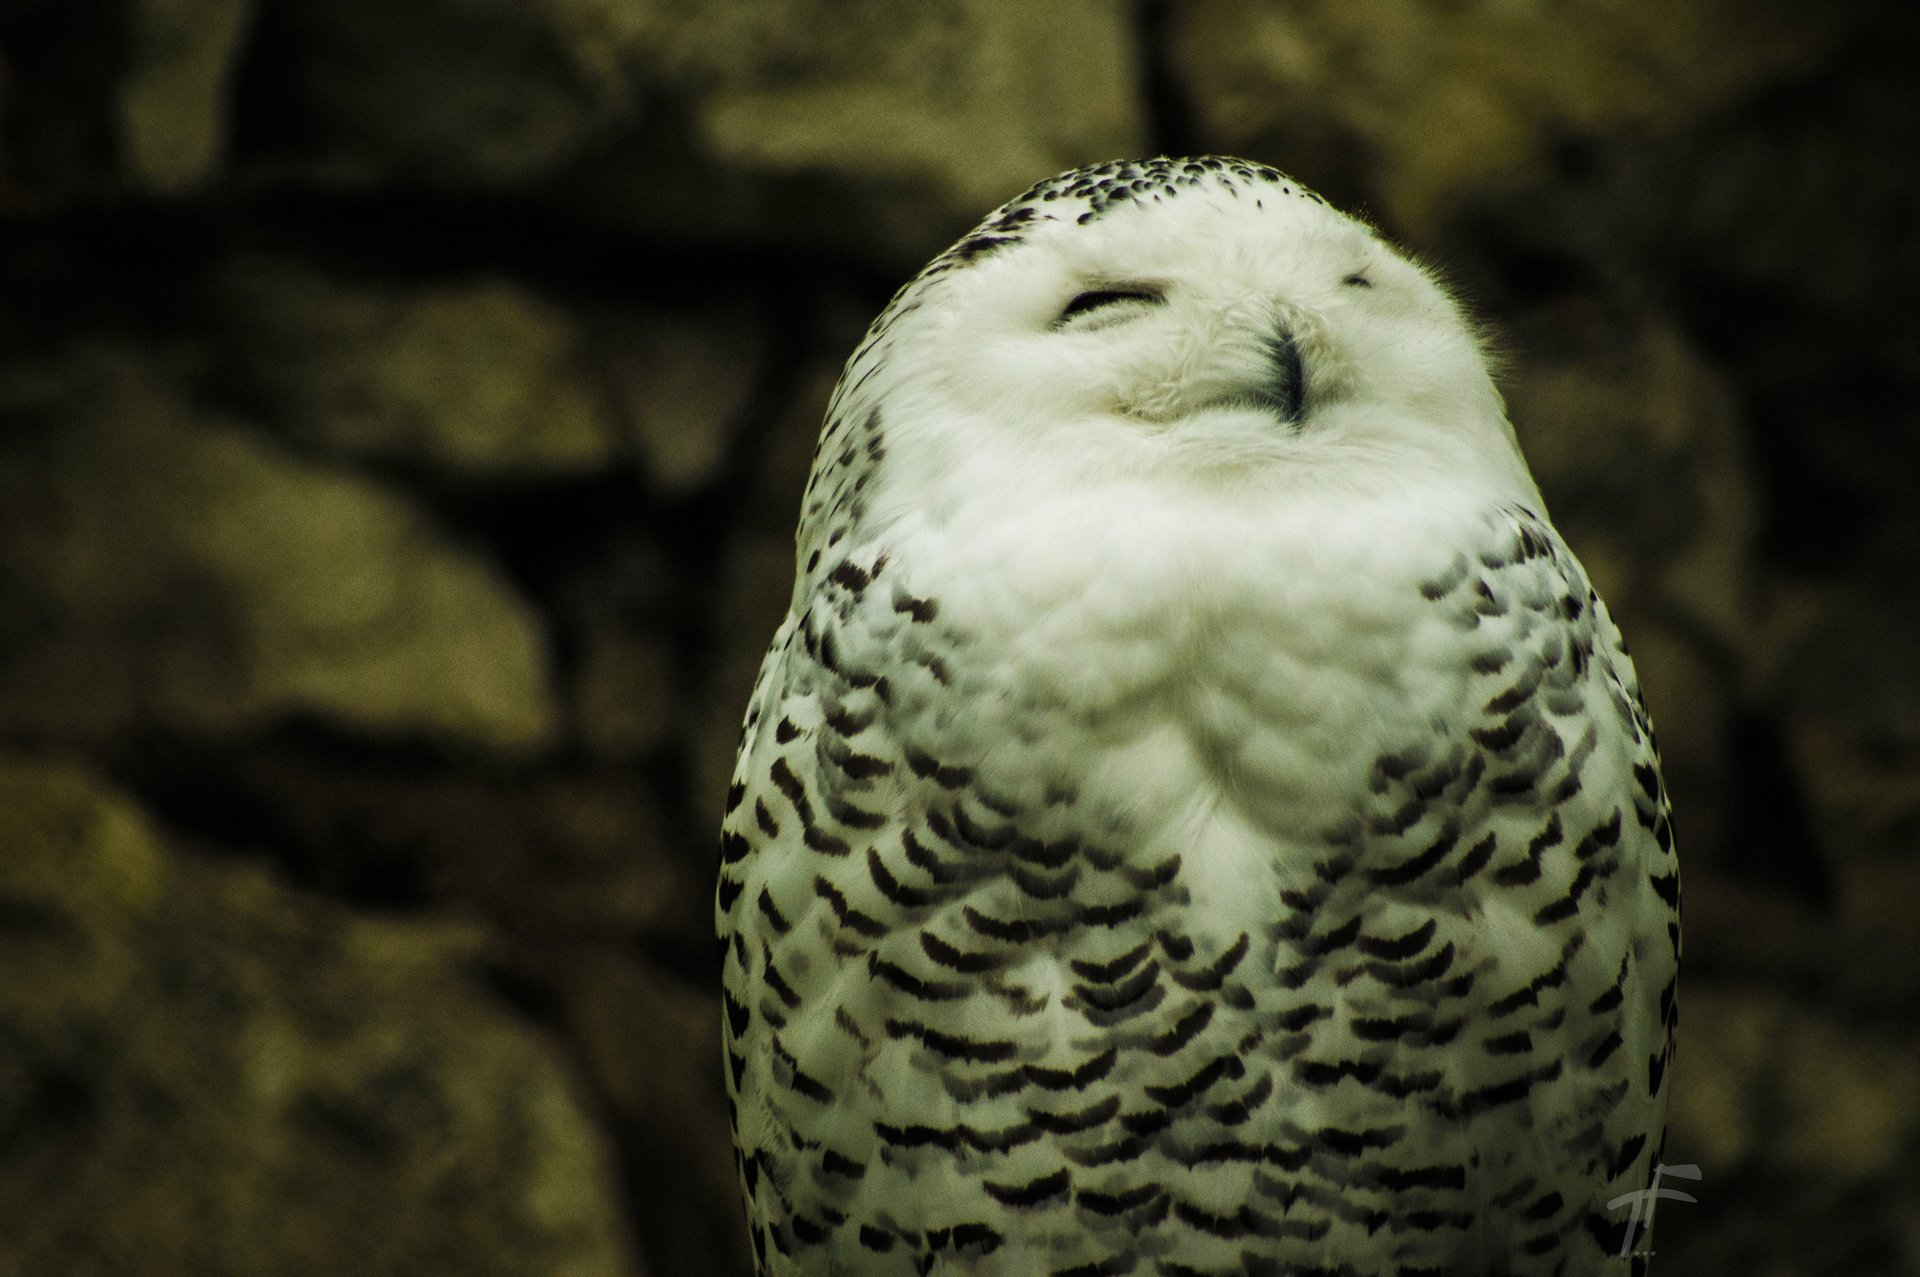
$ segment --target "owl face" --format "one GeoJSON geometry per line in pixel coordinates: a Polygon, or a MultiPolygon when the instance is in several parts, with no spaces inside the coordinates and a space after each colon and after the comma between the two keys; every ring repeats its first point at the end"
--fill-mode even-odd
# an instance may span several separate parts
{"type": "Polygon", "coordinates": [[[885,330],[885,366],[874,387],[890,405],[890,437],[923,456],[930,475],[987,466],[1005,475],[1036,470],[1068,484],[1125,476],[1241,486],[1379,480],[1469,484],[1512,499],[1534,494],[1478,345],[1459,308],[1429,275],[1351,219],[1275,172],[1248,167],[1157,187],[1134,180],[1125,196],[1104,200],[1048,186],[1001,211],[906,290],[885,330]],[[997,236],[996,221],[1015,223],[997,236]]]}

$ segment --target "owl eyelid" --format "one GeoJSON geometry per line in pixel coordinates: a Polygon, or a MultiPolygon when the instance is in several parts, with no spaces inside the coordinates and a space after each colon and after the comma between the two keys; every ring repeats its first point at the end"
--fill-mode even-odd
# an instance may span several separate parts
{"type": "Polygon", "coordinates": [[[1056,321],[1056,326],[1063,325],[1080,316],[1113,305],[1135,301],[1156,305],[1164,303],[1165,297],[1162,289],[1142,284],[1117,284],[1082,291],[1072,298],[1062,310],[1056,321]]]}

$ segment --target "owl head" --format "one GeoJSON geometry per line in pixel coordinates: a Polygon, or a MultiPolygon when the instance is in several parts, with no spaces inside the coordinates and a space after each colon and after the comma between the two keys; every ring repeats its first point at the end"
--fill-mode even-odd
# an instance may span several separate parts
{"type": "Polygon", "coordinates": [[[843,487],[820,473],[845,463],[836,436],[864,427],[885,435],[882,481],[866,485],[860,503],[886,507],[885,493],[922,504],[1092,484],[1147,482],[1284,502],[1289,493],[1347,487],[1379,492],[1455,489],[1491,499],[1539,503],[1472,324],[1434,276],[1285,174],[1244,160],[1208,157],[1108,163],[1049,178],[992,214],[901,289],[855,354],[836,394],[814,481],[819,498],[843,487]]]}

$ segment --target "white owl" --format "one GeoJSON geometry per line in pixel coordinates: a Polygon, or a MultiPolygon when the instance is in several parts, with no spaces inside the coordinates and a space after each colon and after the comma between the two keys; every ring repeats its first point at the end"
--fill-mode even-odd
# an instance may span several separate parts
{"type": "Polygon", "coordinates": [[[1654,742],[1617,629],[1546,517],[1468,322],[1431,276],[1284,174],[1236,159],[1115,163],[1062,174],[1006,205],[903,288],[853,355],[830,409],[804,502],[795,592],[749,708],[724,830],[717,921],[725,952],[726,1059],[740,1169],[757,1263],[765,1274],[1204,1275],[1624,1273],[1627,1213],[1606,1203],[1646,1187],[1661,1147],[1675,1007],[1678,877],[1654,742]]]}

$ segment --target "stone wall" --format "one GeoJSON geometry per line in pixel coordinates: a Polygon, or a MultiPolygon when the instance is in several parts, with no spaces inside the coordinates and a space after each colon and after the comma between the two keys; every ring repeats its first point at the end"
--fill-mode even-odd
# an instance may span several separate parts
{"type": "Polygon", "coordinates": [[[1919,18],[1900,2],[1056,0],[766,0],[0,0],[0,1273],[69,1274],[742,1274],[719,1076],[710,904],[715,819],[753,665],[786,600],[792,523],[813,433],[839,364],[892,287],[987,208],[1060,167],[1124,154],[1226,150],[1283,166],[1442,267],[1491,326],[1518,428],[1556,515],[1635,641],[1679,809],[1690,930],[1670,1157],[1705,1174],[1662,1219],[1661,1272],[1756,1275],[1920,1272],[1920,427],[1919,18]]]}

